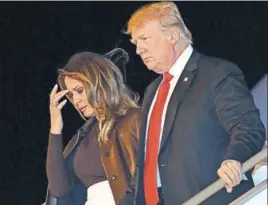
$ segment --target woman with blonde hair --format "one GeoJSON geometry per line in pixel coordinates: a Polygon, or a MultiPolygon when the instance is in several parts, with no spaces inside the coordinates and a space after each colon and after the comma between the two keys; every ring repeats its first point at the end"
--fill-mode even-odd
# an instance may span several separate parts
{"type": "Polygon", "coordinates": [[[135,172],[139,133],[139,117],[140,109],[137,104],[138,97],[124,84],[122,74],[116,65],[107,57],[91,52],[81,52],[72,56],[64,67],[59,70],[58,81],[61,91],[58,92],[58,85],[55,85],[50,94],[50,131],[46,165],[48,182],[48,191],[46,205],[120,205],[131,203],[134,189],[130,184],[135,172]],[[64,152],[62,152],[63,143],[62,138],[63,121],[61,111],[67,100],[60,101],[65,95],[86,122],[76,133],[66,146],[64,152]]]}

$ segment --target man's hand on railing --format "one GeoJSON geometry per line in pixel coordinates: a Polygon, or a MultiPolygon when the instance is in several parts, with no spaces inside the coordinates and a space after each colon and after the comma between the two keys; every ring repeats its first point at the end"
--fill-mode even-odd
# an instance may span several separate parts
{"type": "Polygon", "coordinates": [[[242,169],[241,165],[238,161],[232,160],[227,160],[223,162],[217,172],[219,177],[225,182],[225,187],[228,193],[231,193],[234,187],[240,184],[240,183],[242,179],[242,169]]]}
{"type": "MultiPolygon", "coordinates": [[[[206,188],[198,193],[194,196],[182,204],[183,205],[196,205],[200,204],[215,193],[223,188],[225,183],[223,179],[218,179],[218,180],[214,182],[206,188]]],[[[264,159],[267,158],[267,147],[249,159],[245,162],[243,163],[242,168],[242,172],[244,173],[251,169],[252,168],[259,162],[264,159]]]]}

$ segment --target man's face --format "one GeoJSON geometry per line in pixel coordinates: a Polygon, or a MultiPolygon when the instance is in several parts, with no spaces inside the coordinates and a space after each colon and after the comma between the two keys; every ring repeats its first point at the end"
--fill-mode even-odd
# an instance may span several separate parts
{"type": "Polygon", "coordinates": [[[175,44],[172,40],[170,35],[165,31],[163,31],[159,22],[155,20],[156,21],[151,21],[145,24],[144,26],[133,29],[132,34],[132,42],[136,47],[136,52],[142,59],[147,68],[157,73],[162,74],[168,71],[174,62],[175,54],[175,44]]]}

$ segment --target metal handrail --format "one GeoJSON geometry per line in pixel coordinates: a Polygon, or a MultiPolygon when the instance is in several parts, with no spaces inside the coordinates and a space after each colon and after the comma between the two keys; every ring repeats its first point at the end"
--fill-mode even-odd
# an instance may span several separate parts
{"type": "Polygon", "coordinates": [[[241,196],[234,201],[229,204],[230,205],[241,205],[245,203],[247,201],[251,199],[255,196],[261,192],[265,189],[267,188],[267,179],[265,180],[261,183],[256,186],[241,196]]]}
{"type": "MultiPolygon", "coordinates": [[[[201,203],[208,198],[223,188],[225,185],[224,181],[221,179],[219,179],[213,183],[203,190],[182,204],[183,205],[197,205],[201,203]]],[[[245,162],[243,163],[242,167],[242,171],[243,173],[246,172],[252,168],[258,163],[263,160],[267,157],[267,148],[264,149],[255,155],[245,162]]]]}

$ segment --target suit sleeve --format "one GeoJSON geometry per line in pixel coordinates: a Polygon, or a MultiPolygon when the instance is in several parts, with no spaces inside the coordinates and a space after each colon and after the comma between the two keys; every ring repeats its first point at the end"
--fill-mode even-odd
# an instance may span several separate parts
{"type": "Polygon", "coordinates": [[[238,67],[231,63],[227,63],[223,66],[227,66],[227,70],[216,87],[215,90],[215,95],[214,104],[218,118],[221,124],[229,135],[230,139],[225,156],[224,160],[230,159],[239,161],[241,164],[261,150],[264,143],[265,137],[265,129],[260,118],[259,111],[256,107],[254,103],[253,98],[246,85],[243,74],[238,67]]]}

